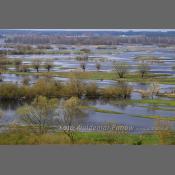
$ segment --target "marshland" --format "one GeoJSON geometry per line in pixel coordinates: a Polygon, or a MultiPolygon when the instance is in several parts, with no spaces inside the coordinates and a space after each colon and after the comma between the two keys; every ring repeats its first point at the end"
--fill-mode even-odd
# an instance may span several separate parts
{"type": "Polygon", "coordinates": [[[88,32],[44,31],[0,30],[0,138],[0,144],[59,144],[76,143],[81,144],[98,143],[131,144],[175,144],[174,130],[175,124],[175,33],[163,32],[130,32],[123,33],[117,32],[88,32]]]}

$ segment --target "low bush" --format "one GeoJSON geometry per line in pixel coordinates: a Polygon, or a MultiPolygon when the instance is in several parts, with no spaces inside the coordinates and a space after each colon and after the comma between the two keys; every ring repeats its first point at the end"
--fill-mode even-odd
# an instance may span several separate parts
{"type": "Polygon", "coordinates": [[[119,87],[108,87],[103,89],[102,88],[100,96],[104,97],[105,98],[123,98],[125,99],[130,97],[132,90],[130,87],[125,88],[119,87]]]}
{"type": "Polygon", "coordinates": [[[98,98],[100,94],[99,95],[99,90],[97,84],[95,83],[90,83],[86,85],[86,97],[91,98],[98,98]]]}
{"type": "Polygon", "coordinates": [[[129,97],[132,91],[131,87],[125,86],[111,87],[101,88],[101,89],[97,87],[96,83],[86,83],[78,79],[74,78],[70,79],[67,83],[62,83],[58,81],[50,79],[51,78],[47,77],[37,81],[34,85],[30,86],[27,78],[23,80],[23,85],[9,84],[1,84],[0,87],[0,99],[32,99],[36,97],[37,96],[44,96],[50,98],[72,97],[73,96],[80,98],[84,97],[89,98],[123,98],[125,99],[129,97]]]}
{"type": "Polygon", "coordinates": [[[81,98],[85,93],[85,89],[86,91],[85,86],[85,82],[84,84],[81,80],[73,78],[74,79],[69,79],[71,80],[67,82],[64,86],[64,87],[61,92],[63,92],[59,95],[69,97],[75,96],[81,98]]]}

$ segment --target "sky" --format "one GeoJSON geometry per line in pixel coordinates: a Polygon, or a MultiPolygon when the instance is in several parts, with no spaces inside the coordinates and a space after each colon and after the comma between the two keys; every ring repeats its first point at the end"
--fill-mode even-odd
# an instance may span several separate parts
{"type": "Polygon", "coordinates": [[[159,31],[165,32],[170,31],[175,31],[175,29],[16,29],[19,30],[27,30],[42,31],[156,31],[154,32],[159,31]]]}

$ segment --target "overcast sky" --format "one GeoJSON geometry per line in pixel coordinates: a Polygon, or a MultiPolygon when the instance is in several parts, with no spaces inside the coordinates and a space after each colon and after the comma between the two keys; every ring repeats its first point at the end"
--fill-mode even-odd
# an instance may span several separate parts
{"type": "Polygon", "coordinates": [[[175,29],[16,29],[19,30],[28,30],[43,31],[64,31],[62,30],[67,31],[132,31],[130,30],[135,31],[160,31],[164,32],[169,31],[175,31],[175,29]]]}

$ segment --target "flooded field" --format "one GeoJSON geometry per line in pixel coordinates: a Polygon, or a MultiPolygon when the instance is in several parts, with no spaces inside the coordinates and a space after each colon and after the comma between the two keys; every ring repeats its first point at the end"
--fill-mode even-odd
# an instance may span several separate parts
{"type": "MultiPolygon", "coordinates": [[[[171,68],[175,63],[175,47],[162,48],[155,45],[150,46],[148,45],[120,45],[113,49],[97,49],[96,45],[89,46],[85,45],[78,46],[74,45],[71,46],[63,45],[67,52],[63,53],[56,53],[52,54],[52,52],[60,51],[56,45],[52,45],[52,50],[49,50],[47,54],[7,54],[7,58],[10,60],[15,60],[20,59],[24,65],[31,65],[33,60],[37,59],[43,61],[48,59],[53,61],[52,73],[81,71],[80,66],[81,61],[77,59],[83,55],[73,52],[84,48],[89,49],[88,58],[85,62],[86,66],[86,72],[96,72],[97,70],[96,64],[100,62],[100,71],[104,73],[113,71],[113,67],[114,61],[117,62],[121,61],[127,63],[130,67],[130,72],[133,73],[137,72],[138,64],[144,60],[137,60],[136,57],[152,57],[159,58],[159,62],[150,64],[149,74],[164,74],[163,78],[175,77],[175,70],[171,68]]],[[[83,100],[87,106],[94,106],[86,110],[87,115],[81,118],[77,117],[77,121],[81,123],[104,123],[113,122],[124,125],[134,126],[134,128],[153,128],[156,123],[156,116],[162,117],[165,121],[168,118],[173,128],[175,123],[171,118],[174,120],[175,114],[174,106],[171,107],[167,105],[164,106],[160,105],[154,105],[138,103],[131,103],[124,100],[113,99],[113,101],[109,100],[83,100]],[[117,104],[119,100],[121,104],[117,104]]],[[[35,75],[36,70],[30,66],[30,72],[25,74],[17,73],[14,65],[9,65],[5,72],[1,73],[1,84],[14,83],[12,84],[22,85],[24,78],[28,79],[31,86],[36,83],[39,79],[43,79],[46,75],[35,75]]],[[[19,116],[16,112],[16,109],[23,105],[26,102],[8,102],[1,103],[0,107],[4,114],[1,119],[1,123],[4,124],[19,122],[19,116]]],[[[129,100],[134,101],[141,100],[143,96],[137,91],[142,90],[148,90],[151,85],[147,82],[136,82],[128,80],[128,84],[133,90],[129,100]]],[[[102,88],[109,87],[116,87],[119,81],[103,78],[105,79],[83,79],[82,81],[88,84],[91,83],[96,83],[98,87],[102,88]]],[[[175,83],[159,83],[159,93],[167,93],[175,90],[175,83]]],[[[64,83],[68,82],[70,78],[52,74],[50,78],[64,83]]],[[[155,99],[161,99],[169,101],[173,101],[173,98],[156,96],[155,99]]],[[[41,66],[38,71],[45,74],[48,70],[41,66]]]]}

